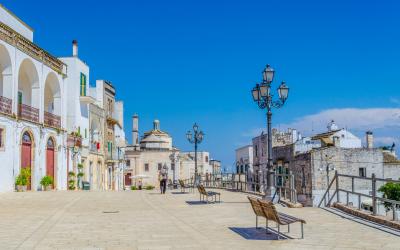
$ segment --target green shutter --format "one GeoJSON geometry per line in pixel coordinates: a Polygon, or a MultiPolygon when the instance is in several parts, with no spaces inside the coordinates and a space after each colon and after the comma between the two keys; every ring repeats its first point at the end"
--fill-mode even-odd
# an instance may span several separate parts
{"type": "Polygon", "coordinates": [[[18,104],[22,104],[22,92],[19,91],[18,94],[18,104]]]}
{"type": "Polygon", "coordinates": [[[82,73],[80,73],[80,95],[82,96],[86,96],[86,75],[82,73]]]}

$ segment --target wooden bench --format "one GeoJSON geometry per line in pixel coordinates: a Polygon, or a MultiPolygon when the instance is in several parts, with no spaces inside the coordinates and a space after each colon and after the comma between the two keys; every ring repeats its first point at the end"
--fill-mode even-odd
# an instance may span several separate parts
{"type": "Polygon", "coordinates": [[[258,229],[258,217],[264,217],[266,220],[266,227],[268,227],[268,220],[259,202],[258,203],[258,199],[248,196],[248,200],[249,200],[253,210],[256,216],[256,229],[258,229]]]}
{"type": "Polygon", "coordinates": [[[197,186],[200,196],[200,201],[204,201],[204,197],[206,197],[207,204],[209,201],[208,197],[211,197],[212,199],[213,201],[213,198],[215,203],[217,200],[216,198],[218,194],[218,202],[220,202],[220,193],[216,192],[206,191],[203,185],[201,184],[197,186]]]}
{"type": "Polygon", "coordinates": [[[183,180],[179,179],[178,181],[181,189],[181,193],[185,193],[187,188],[188,190],[189,188],[189,192],[194,188],[192,187],[194,186],[185,184],[183,180]]]}
{"type": "Polygon", "coordinates": [[[266,218],[266,229],[268,232],[268,221],[272,221],[276,222],[278,231],[278,241],[280,238],[280,225],[288,225],[288,232],[290,232],[290,224],[297,222],[301,222],[301,238],[304,239],[304,229],[303,224],[307,223],[302,219],[297,218],[283,213],[278,212],[275,206],[272,202],[253,198],[254,197],[248,197],[249,200],[253,208],[253,210],[256,215],[256,229],[258,225],[258,219],[257,221],[258,216],[262,216],[262,217],[266,218]]]}

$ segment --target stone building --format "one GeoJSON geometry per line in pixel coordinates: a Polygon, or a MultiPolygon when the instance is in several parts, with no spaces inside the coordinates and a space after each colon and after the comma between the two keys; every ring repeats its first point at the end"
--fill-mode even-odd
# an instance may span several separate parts
{"type": "MultiPolygon", "coordinates": [[[[159,179],[158,181],[159,171],[165,166],[168,170],[168,179],[172,182],[177,182],[178,179],[191,179],[194,175],[195,170],[194,152],[181,152],[178,148],[174,147],[172,137],[166,132],[161,130],[159,120],[153,121],[153,129],[144,133],[143,137],[139,141],[139,116],[133,115],[132,140],[133,144],[126,147],[125,158],[127,167],[125,171],[125,186],[138,186],[139,182],[143,185],[151,185],[159,188],[159,179]]],[[[202,175],[211,174],[213,170],[210,160],[209,152],[199,151],[197,156],[198,164],[198,172],[202,175]]]]}
{"type": "Polygon", "coordinates": [[[400,161],[394,154],[387,152],[383,152],[383,156],[384,172],[384,176],[386,176],[388,178],[395,180],[400,180],[400,161]]]}
{"type": "Polygon", "coordinates": [[[220,174],[221,172],[221,161],[213,159],[211,159],[210,162],[209,162],[212,168],[212,173],[213,175],[220,174]]]}
{"type": "MultiPolygon", "coordinates": [[[[295,188],[298,195],[299,202],[309,206],[317,206],[326,190],[336,171],[341,174],[352,175],[363,177],[371,177],[373,173],[378,178],[398,178],[400,174],[400,168],[398,168],[398,161],[394,156],[390,157],[383,152],[382,149],[374,148],[370,142],[368,148],[362,148],[358,142],[360,139],[351,134],[347,131],[342,142],[348,137],[353,144],[346,143],[340,143],[333,138],[339,130],[335,129],[333,133],[328,132],[314,136],[313,139],[322,141],[320,147],[312,147],[308,150],[302,151],[297,150],[299,146],[299,142],[283,146],[273,148],[273,156],[274,168],[277,173],[292,173],[294,177],[295,188]],[[356,146],[350,149],[349,145],[356,146]]],[[[356,192],[369,193],[371,188],[369,182],[365,181],[359,181],[355,183],[356,192]]],[[[340,187],[351,191],[351,182],[343,179],[340,183],[340,187]]],[[[371,139],[371,134],[366,135],[371,139]]],[[[346,198],[342,196],[342,201],[346,198]]],[[[354,203],[357,201],[349,201],[354,203]]]]}

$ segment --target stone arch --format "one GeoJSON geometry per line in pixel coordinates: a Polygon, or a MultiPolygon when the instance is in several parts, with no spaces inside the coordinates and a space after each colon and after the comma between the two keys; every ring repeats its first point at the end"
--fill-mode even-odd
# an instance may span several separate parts
{"type": "Polygon", "coordinates": [[[36,68],[34,64],[31,59],[27,58],[22,61],[19,67],[18,76],[18,90],[19,94],[18,95],[19,99],[17,100],[21,103],[29,106],[38,109],[40,105],[40,91],[39,76],[36,68]]]}
{"type": "Polygon", "coordinates": [[[0,96],[12,100],[12,95],[13,97],[12,91],[13,87],[12,78],[12,64],[10,55],[8,51],[4,45],[0,45],[0,96]]]}
{"type": "Polygon", "coordinates": [[[60,116],[61,116],[61,90],[59,81],[56,74],[54,72],[50,72],[47,76],[45,81],[44,94],[44,111],[47,112],[60,116]]]}

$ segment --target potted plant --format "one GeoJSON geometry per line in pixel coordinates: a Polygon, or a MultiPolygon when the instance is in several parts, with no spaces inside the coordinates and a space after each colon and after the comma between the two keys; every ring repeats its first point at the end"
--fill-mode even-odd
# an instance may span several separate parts
{"type": "Polygon", "coordinates": [[[68,189],[71,190],[75,190],[75,176],[76,176],[74,172],[72,171],[71,170],[68,174],[69,179],[68,182],[68,189]]]}
{"type": "Polygon", "coordinates": [[[41,180],[40,183],[43,187],[44,192],[45,191],[47,191],[51,190],[52,186],[54,182],[53,183],[53,178],[50,176],[46,176],[48,175],[44,176],[41,180]]]}
{"type": "Polygon", "coordinates": [[[22,168],[19,175],[16,177],[16,181],[15,182],[16,188],[18,192],[26,191],[27,189],[27,185],[29,184],[30,180],[31,173],[30,172],[30,167],[25,167],[27,168],[22,168]]]}

